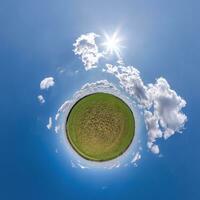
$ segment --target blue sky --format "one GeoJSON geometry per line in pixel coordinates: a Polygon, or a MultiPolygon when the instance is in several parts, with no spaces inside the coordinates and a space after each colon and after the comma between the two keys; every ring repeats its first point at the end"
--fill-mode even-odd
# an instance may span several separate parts
{"type": "Polygon", "coordinates": [[[200,44],[199,39],[200,23],[199,2],[194,0],[188,1],[184,0],[152,1],[143,0],[131,1],[81,1],[75,0],[59,1],[19,0],[17,1],[0,1],[0,21],[1,25],[0,38],[0,82],[1,96],[0,100],[1,110],[0,119],[1,129],[0,152],[0,199],[6,200],[15,199],[66,199],[154,199],[200,199],[199,187],[200,183],[200,158],[199,154],[200,148],[199,143],[200,139],[198,121],[200,112],[199,105],[200,96],[199,89],[200,44]],[[49,115],[54,115],[60,105],[87,81],[93,81],[107,77],[95,71],[88,72],[86,77],[80,60],[75,57],[72,51],[72,45],[75,39],[84,33],[91,32],[101,33],[105,31],[111,33],[118,28],[125,39],[124,44],[123,56],[127,64],[131,64],[139,69],[145,83],[153,82],[157,78],[161,76],[165,77],[171,85],[188,103],[183,112],[189,117],[182,134],[176,134],[161,144],[162,158],[145,151],[137,168],[130,167],[102,172],[75,169],[71,167],[70,161],[61,153],[56,154],[55,149],[60,150],[55,134],[46,129],[49,115]],[[47,101],[44,105],[40,106],[37,100],[37,96],[40,92],[39,83],[45,76],[54,76],[56,83],[53,89],[43,93],[47,101]],[[60,75],[58,71],[58,67],[66,68],[66,72],[60,75]],[[75,77],[71,74],[76,70],[80,71],[75,77]]]}

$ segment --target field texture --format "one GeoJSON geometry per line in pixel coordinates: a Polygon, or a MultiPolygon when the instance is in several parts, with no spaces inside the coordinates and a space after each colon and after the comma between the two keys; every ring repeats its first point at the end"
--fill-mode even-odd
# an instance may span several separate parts
{"type": "Polygon", "coordinates": [[[66,131],[67,137],[70,143],[77,153],[86,159],[96,161],[105,161],[113,159],[124,153],[130,144],[134,136],[135,128],[135,122],[133,114],[131,110],[126,103],[125,103],[119,98],[113,95],[105,93],[94,93],[83,98],[76,103],[71,110],[67,118],[66,127],[66,131]]]}

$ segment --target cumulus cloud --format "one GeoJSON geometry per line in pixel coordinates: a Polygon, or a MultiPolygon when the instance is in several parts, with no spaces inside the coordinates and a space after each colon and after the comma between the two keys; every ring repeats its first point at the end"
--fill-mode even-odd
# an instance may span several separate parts
{"type": "Polygon", "coordinates": [[[96,66],[99,60],[99,59],[102,55],[99,51],[98,47],[96,44],[95,39],[100,36],[96,35],[98,34],[92,33],[88,33],[84,35],[82,35],[80,36],[73,45],[74,47],[74,51],[75,55],[81,56],[80,57],[85,67],[85,70],[88,70],[96,67],[98,66],[96,66]]]}
{"type": "Polygon", "coordinates": [[[159,147],[155,143],[158,138],[162,138],[166,139],[168,138],[177,132],[181,132],[187,119],[186,115],[182,113],[182,108],[186,107],[186,101],[178,95],[175,91],[171,89],[169,84],[166,79],[162,78],[157,79],[155,84],[151,84],[145,85],[142,79],[138,70],[132,66],[116,65],[106,64],[104,71],[113,75],[119,80],[120,86],[122,88],[130,95],[137,104],[139,108],[143,110],[144,118],[147,130],[148,140],[147,146],[153,153],[158,154],[159,152],[159,147]]]}
{"type": "Polygon", "coordinates": [[[48,89],[50,87],[54,86],[55,82],[53,77],[47,77],[43,79],[40,84],[40,89],[43,90],[48,89]]]}
{"type": "MultiPolygon", "coordinates": [[[[149,111],[144,110],[146,111],[144,111],[144,116],[146,127],[148,131],[148,141],[147,145],[150,150],[151,148],[152,150],[153,144],[156,140],[158,138],[162,138],[163,134],[161,130],[160,129],[159,122],[159,118],[154,115],[149,111]]],[[[155,154],[155,151],[154,152],[155,154]]]]}
{"type": "Polygon", "coordinates": [[[118,78],[120,85],[130,96],[133,96],[137,103],[144,107],[149,107],[151,102],[149,101],[147,91],[147,86],[145,86],[140,76],[140,72],[135,68],[132,66],[128,66],[126,67],[121,65],[117,65],[115,66],[110,64],[106,64],[106,69],[104,69],[105,72],[113,74],[117,78],[118,78]]]}
{"type": "Polygon", "coordinates": [[[46,127],[50,130],[52,127],[52,117],[49,117],[49,121],[46,127]]]}
{"type": "Polygon", "coordinates": [[[186,107],[186,101],[179,96],[178,96],[176,92],[170,88],[170,86],[167,81],[163,78],[159,78],[154,85],[150,85],[148,90],[150,97],[153,101],[154,109],[154,114],[157,118],[159,121],[160,126],[163,128],[163,135],[166,140],[168,138],[176,132],[180,132],[184,125],[187,119],[186,115],[181,112],[182,108],[186,107]]]}
{"type": "Polygon", "coordinates": [[[42,95],[38,95],[38,97],[37,97],[39,102],[42,104],[45,103],[45,100],[43,96],[42,95]]]}

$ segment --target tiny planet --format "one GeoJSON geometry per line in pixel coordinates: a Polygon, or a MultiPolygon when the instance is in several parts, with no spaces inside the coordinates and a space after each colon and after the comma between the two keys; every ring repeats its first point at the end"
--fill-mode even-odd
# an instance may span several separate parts
{"type": "Polygon", "coordinates": [[[134,115],[132,111],[128,105],[120,98],[112,94],[100,92],[98,93],[94,93],[86,96],[77,101],[71,109],[67,117],[66,124],[66,135],[69,142],[72,147],[79,155],[88,160],[102,162],[111,160],[123,154],[127,150],[133,139],[135,134],[135,122],[134,115]]]}

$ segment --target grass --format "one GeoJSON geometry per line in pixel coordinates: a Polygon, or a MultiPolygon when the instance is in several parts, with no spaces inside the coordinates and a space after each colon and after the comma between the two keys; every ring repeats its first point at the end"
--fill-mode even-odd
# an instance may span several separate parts
{"type": "Polygon", "coordinates": [[[86,96],[78,101],[72,108],[67,118],[66,125],[66,131],[67,137],[71,145],[75,150],[79,154],[86,159],[96,161],[105,161],[113,159],[124,153],[130,144],[134,136],[135,128],[135,122],[133,114],[131,110],[127,104],[119,98],[113,95],[106,93],[96,93],[86,96]]]}

